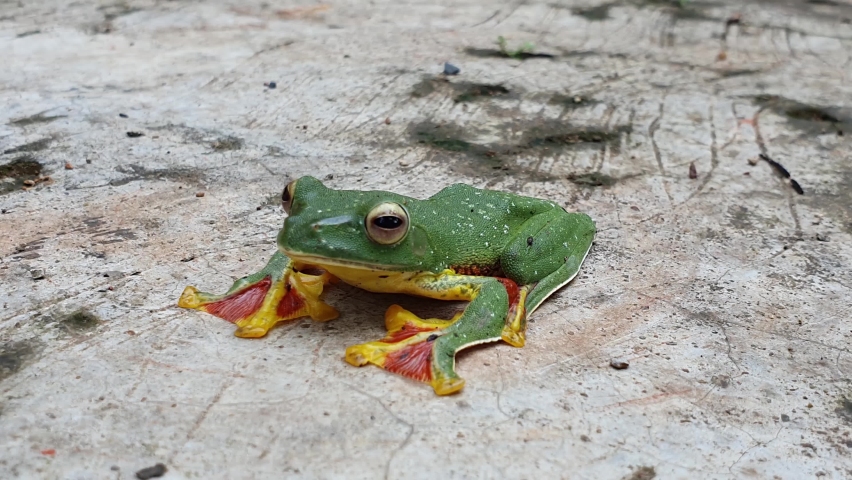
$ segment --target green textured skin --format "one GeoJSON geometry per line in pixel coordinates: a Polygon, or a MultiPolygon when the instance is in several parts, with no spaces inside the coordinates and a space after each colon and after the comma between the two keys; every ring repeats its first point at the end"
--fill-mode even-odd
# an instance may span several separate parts
{"type": "Polygon", "coordinates": [[[383,191],[350,191],[329,189],[314,177],[301,177],[295,185],[290,214],[278,236],[279,247],[282,251],[398,272],[426,272],[434,274],[416,278],[423,288],[438,292],[461,287],[473,289],[476,293],[459,320],[431,339],[435,343],[432,359],[433,375],[445,378],[458,378],[454,370],[455,353],[467,346],[500,339],[510,305],[506,288],[494,277],[441,273],[451,269],[466,273],[473,271],[493,272],[529,288],[524,316],[533,312],[549,295],[574,278],[591,246],[595,233],[595,224],[587,214],[569,213],[553,202],[506,193],[479,189],[461,184],[449,186],[427,200],[419,200],[383,191]],[[403,206],[409,214],[410,228],[407,236],[395,245],[381,245],[369,240],[364,219],[374,207],[383,202],[394,202],[403,206]]]}

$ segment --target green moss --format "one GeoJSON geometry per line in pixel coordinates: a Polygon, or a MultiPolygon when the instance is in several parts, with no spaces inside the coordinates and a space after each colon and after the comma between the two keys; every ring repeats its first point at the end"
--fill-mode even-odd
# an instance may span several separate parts
{"type": "Polygon", "coordinates": [[[27,180],[33,180],[39,177],[42,171],[42,166],[32,155],[25,155],[15,159],[8,163],[0,166],[0,180],[8,178],[15,180],[11,182],[7,181],[0,181],[0,195],[21,189],[24,184],[23,182],[27,180]]]}
{"type": "Polygon", "coordinates": [[[68,329],[74,331],[82,331],[89,330],[97,326],[101,322],[100,319],[90,312],[81,309],[67,316],[61,320],[61,324],[65,326],[68,329]]]}

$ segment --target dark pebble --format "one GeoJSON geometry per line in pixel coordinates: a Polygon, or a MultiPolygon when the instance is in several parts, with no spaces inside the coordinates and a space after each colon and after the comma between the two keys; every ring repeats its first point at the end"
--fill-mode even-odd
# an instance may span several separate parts
{"type": "Polygon", "coordinates": [[[119,113],[119,116],[122,118],[128,118],[128,115],[127,115],[123,113],[119,113]]]}
{"type": "Polygon", "coordinates": [[[610,365],[613,368],[617,370],[621,370],[626,369],[629,367],[629,363],[625,361],[619,360],[611,360],[610,365]]]}
{"type": "Polygon", "coordinates": [[[127,134],[126,135],[131,138],[137,138],[145,135],[141,132],[129,131],[125,133],[127,134]]]}
{"type": "Polygon", "coordinates": [[[276,82],[272,81],[273,82],[268,82],[267,87],[271,89],[275,89],[277,86],[276,82]]]}
{"type": "Polygon", "coordinates": [[[460,73],[460,68],[457,67],[447,62],[444,65],[444,69],[443,73],[446,75],[456,75],[460,73]]]}
{"type": "Polygon", "coordinates": [[[142,469],[136,472],[136,477],[141,480],[147,480],[151,478],[155,478],[163,476],[166,473],[167,469],[165,465],[161,463],[157,463],[156,465],[142,469]]]}

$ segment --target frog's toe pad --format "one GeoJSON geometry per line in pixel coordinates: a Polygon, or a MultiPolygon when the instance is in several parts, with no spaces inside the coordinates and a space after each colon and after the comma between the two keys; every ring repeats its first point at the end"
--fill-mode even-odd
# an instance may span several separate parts
{"type": "Polygon", "coordinates": [[[505,326],[501,334],[501,339],[505,342],[514,347],[518,348],[522,348],[525,344],[525,333],[522,331],[518,331],[514,330],[511,326],[505,326]]]}
{"type": "Polygon", "coordinates": [[[465,384],[465,380],[456,376],[455,378],[444,378],[432,380],[431,384],[436,394],[441,396],[454,394],[462,390],[465,384]]]}

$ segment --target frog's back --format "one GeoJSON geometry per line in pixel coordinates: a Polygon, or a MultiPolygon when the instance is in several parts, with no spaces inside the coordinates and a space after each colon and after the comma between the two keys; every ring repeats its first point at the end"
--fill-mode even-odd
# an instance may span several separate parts
{"type": "Polygon", "coordinates": [[[453,202],[476,203],[502,205],[524,209],[532,207],[536,210],[554,208],[560,208],[554,203],[546,200],[519,195],[511,193],[494,190],[481,189],[465,184],[458,183],[445,187],[426,201],[434,201],[438,204],[442,204],[448,202],[453,202]]]}

